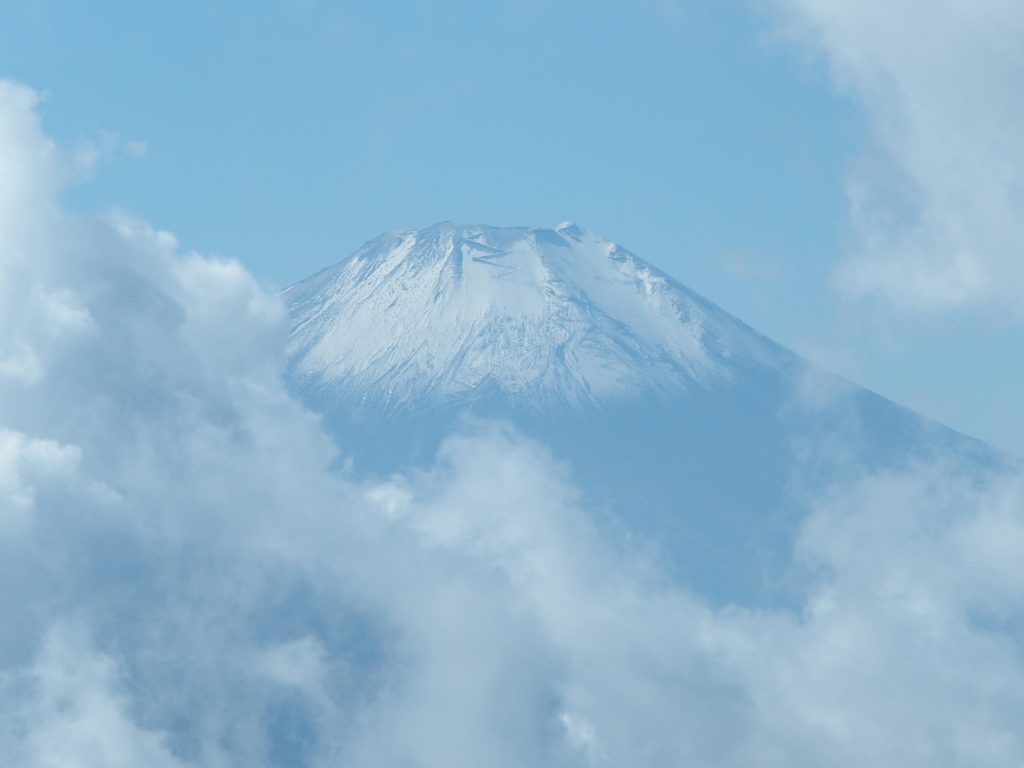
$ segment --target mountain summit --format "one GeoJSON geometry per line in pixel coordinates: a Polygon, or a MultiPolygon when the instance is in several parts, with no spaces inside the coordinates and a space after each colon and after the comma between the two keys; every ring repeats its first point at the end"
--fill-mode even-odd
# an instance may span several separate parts
{"type": "Polygon", "coordinates": [[[285,293],[295,323],[290,348],[291,376],[304,388],[333,393],[338,399],[402,410],[496,392],[513,401],[542,409],[564,405],[577,409],[645,395],[674,397],[694,386],[715,386],[735,379],[737,365],[779,368],[790,362],[791,356],[720,309],[623,248],[567,222],[554,229],[465,226],[444,223],[422,230],[398,230],[369,242],[348,259],[288,289],[285,293]]]}

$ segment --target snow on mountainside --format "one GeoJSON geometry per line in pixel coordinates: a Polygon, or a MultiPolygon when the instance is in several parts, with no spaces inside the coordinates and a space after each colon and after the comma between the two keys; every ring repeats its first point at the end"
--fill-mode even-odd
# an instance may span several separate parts
{"type": "Polygon", "coordinates": [[[289,353],[291,380],[302,389],[392,409],[466,397],[487,388],[524,405],[566,404],[577,407],[645,394],[675,395],[692,386],[731,380],[735,364],[774,368],[786,365],[788,354],[726,313],[619,246],[567,222],[555,229],[464,226],[444,223],[422,230],[399,230],[374,239],[349,258],[288,289],[284,294],[294,321],[289,353]]]}

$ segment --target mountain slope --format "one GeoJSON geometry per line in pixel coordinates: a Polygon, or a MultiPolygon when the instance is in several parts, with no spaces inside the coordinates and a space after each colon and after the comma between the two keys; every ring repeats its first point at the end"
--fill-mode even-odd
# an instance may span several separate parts
{"type": "Polygon", "coordinates": [[[595,518],[655,550],[675,576],[722,600],[784,599],[789,551],[809,501],[834,479],[858,470],[892,467],[946,450],[969,456],[981,467],[995,460],[985,447],[812,366],[624,249],[568,223],[555,229],[472,227],[443,223],[421,231],[402,230],[374,239],[346,260],[288,289],[284,295],[293,319],[287,377],[292,390],[320,413],[361,470],[386,474],[429,462],[443,438],[456,429],[472,429],[481,419],[505,421],[548,446],[557,460],[565,461],[595,518]]]}

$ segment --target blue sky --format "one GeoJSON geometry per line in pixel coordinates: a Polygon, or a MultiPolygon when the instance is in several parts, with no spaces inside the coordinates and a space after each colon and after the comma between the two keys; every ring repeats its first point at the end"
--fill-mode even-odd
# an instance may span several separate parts
{"type": "MultiPolygon", "coordinates": [[[[344,256],[383,230],[448,221],[551,225],[569,218],[625,245],[779,341],[904,404],[1016,452],[1024,452],[1024,418],[1018,397],[1024,383],[1019,317],[996,292],[980,290],[966,299],[905,300],[909,292],[866,278],[867,289],[847,291],[843,270],[861,257],[867,238],[849,203],[866,167],[883,166],[865,182],[876,187],[895,170],[928,191],[938,161],[899,157],[922,142],[906,109],[907,144],[882,141],[875,72],[858,69],[858,53],[870,51],[912,106],[935,104],[925,95],[915,101],[904,60],[865,48],[846,18],[818,16],[799,0],[772,3],[501,0],[485,4],[460,0],[331,3],[323,1],[132,3],[0,2],[0,72],[47,94],[42,110],[45,128],[65,146],[78,147],[88,168],[67,201],[79,211],[123,208],[173,232],[185,248],[237,258],[268,285],[284,286],[344,256]],[[791,31],[801,24],[824,32],[821,45],[791,31]]],[[[882,195],[889,216],[929,221],[882,195]]]]}

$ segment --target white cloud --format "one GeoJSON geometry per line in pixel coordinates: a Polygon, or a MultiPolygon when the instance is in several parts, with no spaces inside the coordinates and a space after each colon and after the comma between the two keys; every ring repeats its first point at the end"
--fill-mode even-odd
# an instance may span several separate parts
{"type": "Polygon", "coordinates": [[[32,223],[54,206],[55,193],[60,187],[65,171],[54,143],[41,134],[35,109],[39,100],[37,94],[27,87],[7,81],[0,81],[0,208],[0,241],[4,248],[3,259],[8,261],[17,245],[16,237],[26,220],[32,223]]]}
{"type": "Polygon", "coordinates": [[[81,457],[77,446],[62,445],[52,440],[26,438],[24,434],[0,428],[0,537],[22,533],[30,521],[30,514],[35,502],[35,483],[51,481],[55,478],[64,478],[74,473],[81,457]]]}
{"type": "Polygon", "coordinates": [[[858,254],[841,272],[842,285],[854,292],[876,292],[899,304],[924,309],[938,309],[991,303],[1018,314],[1024,276],[1024,144],[1019,127],[1024,121],[1024,101],[1018,96],[1024,73],[1024,52],[1018,42],[1024,34],[1024,6],[1012,0],[986,0],[975,2],[909,0],[856,2],[845,0],[771,0],[782,12],[790,32],[826,57],[837,85],[866,109],[874,144],[848,180],[851,212],[860,237],[858,254]]]}
{"type": "Polygon", "coordinates": [[[268,677],[281,684],[295,687],[317,696],[321,695],[321,684],[326,675],[324,668],[324,650],[316,639],[308,636],[276,645],[258,654],[256,664],[268,677]]]}
{"type": "Polygon", "coordinates": [[[31,522],[0,542],[0,762],[29,768],[229,765],[610,766],[1020,765],[1024,750],[1017,726],[1024,715],[1019,609],[1024,588],[1024,492],[1019,479],[967,477],[954,463],[862,476],[821,496],[803,531],[796,567],[808,571],[802,611],[750,607],[712,608],[594,525],[558,458],[503,425],[481,425],[446,442],[435,464],[387,482],[369,482],[335,471],[336,452],[315,419],[287,396],[279,377],[285,325],[282,309],[238,264],[179,252],[173,237],[119,214],[100,221],[70,218],[38,189],[59,189],[60,161],[39,129],[30,92],[5,84],[0,105],[0,156],[23,164],[24,195],[11,186],[0,220],[19,224],[1,232],[0,273],[0,342],[38,362],[33,376],[0,376],[0,509],[21,509],[31,522]]]}
{"type": "Polygon", "coordinates": [[[963,529],[998,519],[1008,533],[1024,522],[1024,496],[1017,478],[981,485],[952,466],[939,464],[867,476],[824,499],[803,529],[801,558],[826,569],[816,588],[810,592],[801,621],[761,620],[757,633],[748,618],[739,620],[741,656],[735,658],[752,684],[772,751],[789,742],[790,757],[795,764],[868,765],[887,763],[910,765],[1010,765],[1019,760],[1024,743],[1013,724],[1024,707],[1024,668],[1019,661],[1020,638],[1011,626],[985,618],[993,606],[1012,612],[1022,599],[1020,559],[992,580],[988,551],[963,547],[963,529]],[[761,645],[751,653],[750,636],[758,637],[761,645]],[[994,582],[1005,579],[995,593],[994,582]]]}
{"type": "Polygon", "coordinates": [[[101,131],[93,136],[80,138],[74,150],[69,156],[69,164],[79,181],[87,181],[101,166],[121,157],[125,157],[137,160],[143,158],[149,149],[145,141],[125,140],[115,132],[101,131]]]}
{"type": "MultiPolygon", "coordinates": [[[[5,729],[18,735],[12,742],[0,743],[0,755],[8,765],[35,766],[42,768],[79,768],[84,765],[107,768],[136,768],[141,765],[156,768],[184,768],[184,764],[167,752],[164,735],[138,727],[127,714],[129,703],[118,690],[119,676],[114,662],[90,648],[83,627],[70,623],[60,623],[51,628],[44,639],[38,656],[24,675],[25,681],[14,690],[28,691],[19,707],[5,718],[5,729]]],[[[12,695],[1,686],[0,692],[12,695]]]]}

